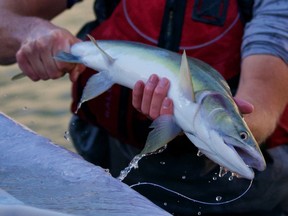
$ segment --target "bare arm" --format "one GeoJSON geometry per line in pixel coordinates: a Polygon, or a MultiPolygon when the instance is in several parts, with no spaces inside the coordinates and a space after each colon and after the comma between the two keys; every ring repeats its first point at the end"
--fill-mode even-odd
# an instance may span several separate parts
{"type": "Polygon", "coordinates": [[[0,50],[6,50],[0,53],[0,64],[9,64],[17,62],[21,70],[31,79],[35,81],[39,80],[56,79],[62,76],[66,73],[70,73],[70,80],[75,81],[79,73],[83,70],[83,66],[72,64],[57,62],[52,58],[59,50],[69,51],[71,45],[79,41],[75,36],[65,29],[54,25],[49,21],[51,19],[66,9],[67,0],[42,0],[44,1],[30,0],[13,1],[7,0],[0,0],[0,12],[3,19],[0,23],[0,50]]]}
{"type": "Polygon", "coordinates": [[[245,31],[242,46],[242,65],[240,82],[237,96],[249,101],[255,106],[255,111],[250,115],[245,116],[248,124],[259,143],[263,142],[273,131],[282,112],[288,102],[288,65],[287,67],[288,59],[287,51],[288,47],[288,34],[287,30],[288,20],[288,5],[286,0],[277,0],[279,1],[268,0],[264,1],[260,0],[254,0],[253,18],[245,27],[245,31]]]}
{"type": "Polygon", "coordinates": [[[0,12],[1,16],[0,29],[0,50],[5,50],[5,52],[0,52],[0,64],[8,64],[15,63],[16,60],[15,55],[24,39],[25,41],[34,30],[40,26],[45,25],[50,26],[51,24],[43,19],[49,20],[51,19],[66,9],[66,0],[43,0],[45,1],[29,0],[16,1],[6,0],[0,0],[0,12]]]}
{"type": "Polygon", "coordinates": [[[246,100],[254,105],[254,112],[244,117],[257,141],[261,143],[273,132],[284,109],[288,102],[288,66],[283,60],[277,57],[269,55],[251,55],[244,58],[242,65],[242,71],[238,91],[235,96],[246,100]]]}

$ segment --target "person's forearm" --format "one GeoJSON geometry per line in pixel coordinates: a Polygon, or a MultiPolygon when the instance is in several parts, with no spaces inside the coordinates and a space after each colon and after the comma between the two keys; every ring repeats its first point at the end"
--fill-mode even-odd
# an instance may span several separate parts
{"type": "Polygon", "coordinates": [[[288,102],[288,65],[282,60],[280,58],[269,55],[251,55],[243,59],[241,77],[238,90],[236,96],[246,100],[254,105],[255,109],[253,113],[244,117],[248,125],[258,142],[261,143],[273,132],[280,117],[280,116],[288,102]]]}
{"type": "Polygon", "coordinates": [[[0,13],[2,18],[0,24],[0,50],[5,50],[5,52],[0,52],[0,65],[6,65],[16,62],[15,55],[20,46],[23,41],[21,40],[26,40],[27,36],[32,30],[36,28],[40,28],[44,25],[52,25],[46,21],[51,19],[66,9],[67,0],[46,0],[40,2],[36,0],[26,0],[18,1],[4,0],[0,0],[0,13]]]}

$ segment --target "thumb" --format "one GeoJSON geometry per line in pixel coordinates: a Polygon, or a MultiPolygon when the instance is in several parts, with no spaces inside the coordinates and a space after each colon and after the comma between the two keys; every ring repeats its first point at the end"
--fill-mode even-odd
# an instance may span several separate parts
{"type": "Polygon", "coordinates": [[[234,97],[234,100],[239,109],[242,114],[249,114],[253,112],[254,110],[254,106],[252,104],[245,100],[240,98],[234,97]]]}
{"type": "Polygon", "coordinates": [[[84,65],[78,64],[77,64],[75,68],[70,72],[69,73],[69,77],[71,82],[76,82],[79,76],[86,68],[84,65]]]}

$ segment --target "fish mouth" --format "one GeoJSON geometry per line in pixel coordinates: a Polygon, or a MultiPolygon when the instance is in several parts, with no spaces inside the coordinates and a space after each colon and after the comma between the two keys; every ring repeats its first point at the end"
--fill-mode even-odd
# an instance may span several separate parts
{"type": "Polygon", "coordinates": [[[247,145],[243,145],[243,143],[241,143],[241,141],[236,140],[232,138],[233,140],[233,142],[231,142],[231,137],[227,138],[229,139],[224,139],[224,143],[228,146],[234,151],[238,154],[243,161],[249,168],[253,168],[259,171],[263,171],[266,167],[266,164],[262,154],[259,148],[257,146],[256,148],[252,146],[247,145]],[[233,143],[235,144],[230,144],[233,143]],[[229,141],[230,139],[230,143],[229,141]]]}

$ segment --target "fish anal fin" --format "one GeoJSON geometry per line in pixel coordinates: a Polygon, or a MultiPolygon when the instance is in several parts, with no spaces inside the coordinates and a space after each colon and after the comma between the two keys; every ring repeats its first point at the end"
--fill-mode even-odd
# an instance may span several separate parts
{"type": "Polygon", "coordinates": [[[169,142],[175,138],[180,133],[182,129],[176,124],[172,115],[162,115],[155,119],[150,127],[154,129],[149,133],[149,134],[144,148],[141,153],[142,154],[147,154],[152,153],[162,148],[169,142]]]}

